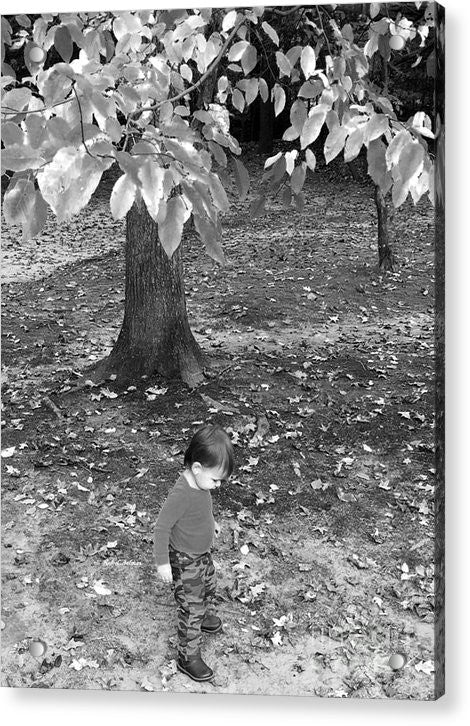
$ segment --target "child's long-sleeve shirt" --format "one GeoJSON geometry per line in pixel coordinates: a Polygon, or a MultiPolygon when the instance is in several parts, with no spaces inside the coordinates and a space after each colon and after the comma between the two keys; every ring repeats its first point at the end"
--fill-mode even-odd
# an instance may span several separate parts
{"type": "Polygon", "coordinates": [[[202,554],[209,551],[213,541],[215,524],[212,509],[212,498],[209,491],[192,488],[184,475],[180,476],[170,492],[161,509],[155,526],[154,535],[153,553],[157,566],[169,563],[169,544],[175,549],[187,553],[202,554]]]}

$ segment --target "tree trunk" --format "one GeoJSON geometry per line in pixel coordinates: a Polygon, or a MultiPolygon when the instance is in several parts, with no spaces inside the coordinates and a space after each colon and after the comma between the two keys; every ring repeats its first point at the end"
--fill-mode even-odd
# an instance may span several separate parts
{"type": "MultiPolygon", "coordinates": [[[[271,154],[273,150],[274,122],[274,113],[273,104],[270,97],[267,101],[263,102],[260,97],[259,104],[259,142],[258,146],[260,154],[271,154]]],[[[268,90],[271,94],[271,89],[268,90]]]]}
{"type": "Polygon", "coordinates": [[[393,270],[393,254],[389,244],[388,223],[388,214],[387,205],[383,194],[379,186],[375,184],[375,201],[377,210],[378,230],[378,245],[379,267],[384,270],[393,270]]]}
{"type": "Polygon", "coordinates": [[[121,331],[110,356],[98,366],[98,372],[102,378],[115,373],[119,382],[125,382],[156,373],[168,378],[179,378],[192,387],[202,382],[204,357],[190,329],[187,317],[183,275],[182,244],[177,248],[170,261],[159,241],[157,224],[150,217],[144,203],[139,209],[135,203],[127,215],[126,244],[125,312],[121,331]]]}

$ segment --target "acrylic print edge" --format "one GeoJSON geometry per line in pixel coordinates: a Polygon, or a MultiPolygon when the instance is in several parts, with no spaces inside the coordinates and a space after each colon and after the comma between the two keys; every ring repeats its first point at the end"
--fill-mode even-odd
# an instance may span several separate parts
{"type": "Polygon", "coordinates": [[[435,581],[434,660],[435,664],[434,697],[438,699],[445,694],[445,9],[440,3],[434,3],[434,9],[436,28],[435,69],[435,118],[439,131],[437,135],[435,167],[435,351],[436,380],[435,385],[435,452],[436,474],[435,507],[435,543],[434,548],[435,581]]]}

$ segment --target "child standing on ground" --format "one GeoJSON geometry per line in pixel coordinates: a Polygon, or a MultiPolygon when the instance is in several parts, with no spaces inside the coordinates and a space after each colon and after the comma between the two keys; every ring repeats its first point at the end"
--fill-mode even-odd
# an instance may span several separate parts
{"type": "Polygon", "coordinates": [[[222,622],[214,613],[214,598],[216,590],[216,575],[210,551],[214,535],[218,535],[220,529],[213,517],[211,490],[217,488],[229,478],[233,469],[233,448],[230,438],[223,428],[217,425],[208,424],[199,429],[193,436],[184,456],[184,469],[164,502],[155,526],[153,551],[159,576],[166,582],[173,582],[175,599],[178,607],[178,669],[196,681],[211,680],[214,671],[201,659],[200,649],[203,632],[216,633],[222,628],[222,622]]]}

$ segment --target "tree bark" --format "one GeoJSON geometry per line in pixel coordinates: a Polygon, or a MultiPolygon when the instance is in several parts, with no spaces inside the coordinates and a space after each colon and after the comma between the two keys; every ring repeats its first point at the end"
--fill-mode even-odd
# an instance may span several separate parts
{"type": "Polygon", "coordinates": [[[378,230],[378,245],[379,267],[384,270],[393,270],[393,254],[389,243],[388,222],[388,214],[387,205],[383,194],[379,186],[375,184],[375,201],[377,210],[378,230]]]}
{"type": "Polygon", "coordinates": [[[135,380],[144,375],[159,374],[167,378],[179,378],[192,387],[203,381],[204,356],[190,329],[187,316],[183,274],[182,242],[169,260],[158,238],[158,228],[143,203],[140,208],[135,203],[126,218],[126,248],[125,311],[121,331],[110,356],[99,365],[97,370],[102,378],[114,374],[121,383],[135,380]]]}
{"type": "MultiPolygon", "coordinates": [[[[274,107],[270,96],[267,101],[263,102],[261,97],[259,101],[259,139],[258,146],[260,154],[271,154],[273,150],[274,126],[274,107]]],[[[271,93],[271,89],[269,86],[269,93],[271,93]]]]}

